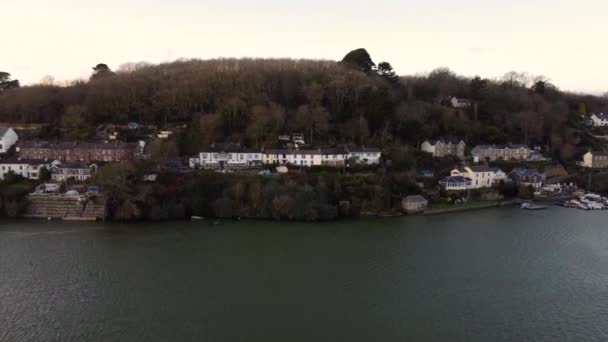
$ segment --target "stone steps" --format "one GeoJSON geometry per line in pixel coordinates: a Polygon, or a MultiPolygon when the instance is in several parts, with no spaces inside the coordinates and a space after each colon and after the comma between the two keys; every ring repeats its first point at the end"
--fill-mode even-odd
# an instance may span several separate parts
{"type": "Polygon", "coordinates": [[[85,217],[101,219],[105,219],[106,207],[101,198],[94,201],[84,198],[79,202],[80,197],[73,197],[58,195],[32,195],[28,197],[28,205],[24,217],[28,218],[53,219],[62,219],[68,217],[85,217]]]}

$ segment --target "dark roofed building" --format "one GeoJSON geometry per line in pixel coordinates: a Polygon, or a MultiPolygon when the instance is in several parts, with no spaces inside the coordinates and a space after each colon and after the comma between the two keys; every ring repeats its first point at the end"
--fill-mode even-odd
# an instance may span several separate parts
{"type": "Polygon", "coordinates": [[[509,173],[507,176],[517,184],[523,186],[531,186],[537,189],[541,187],[545,179],[545,175],[537,170],[533,169],[525,168],[516,168],[509,173]]]}
{"type": "Polygon", "coordinates": [[[257,149],[247,148],[237,143],[214,143],[203,149],[202,148],[201,152],[206,153],[261,153],[261,150],[257,149]]]}
{"type": "Polygon", "coordinates": [[[116,162],[131,161],[135,159],[137,144],[118,142],[63,142],[53,143],[45,141],[22,141],[17,143],[16,151],[21,158],[57,160],[68,162],[82,161],[85,162],[116,162]]]}
{"type": "Polygon", "coordinates": [[[509,145],[477,145],[471,152],[474,158],[480,161],[486,159],[491,161],[502,160],[525,160],[529,159],[532,150],[526,145],[516,144],[509,145]]]}

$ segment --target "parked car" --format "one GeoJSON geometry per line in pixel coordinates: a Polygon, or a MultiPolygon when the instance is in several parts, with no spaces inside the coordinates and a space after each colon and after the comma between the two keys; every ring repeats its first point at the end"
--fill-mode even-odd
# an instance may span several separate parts
{"type": "Polygon", "coordinates": [[[91,197],[98,196],[99,194],[99,188],[96,186],[89,186],[87,189],[87,195],[91,197]]]}

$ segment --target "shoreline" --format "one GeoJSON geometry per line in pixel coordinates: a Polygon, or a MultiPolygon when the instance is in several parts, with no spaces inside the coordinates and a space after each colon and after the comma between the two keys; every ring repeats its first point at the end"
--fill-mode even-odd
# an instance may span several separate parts
{"type": "MultiPolygon", "coordinates": [[[[402,217],[429,216],[441,215],[504,207],[515,206],[523,201],[519,199],[512,199],[510,200],[492,201],[489,203],[477,203],[474,205],[467,205],[439,208],[434,209],[430,207],[422,212],[412,214],[408,214],[404,212],[392,211],[383,212],[379,213],[365,212],[360,213],[357,217],[343,218],[336,219],[332,221],[368,219],[386,219],[402,217]]],[[[242,217],[229,219],[225,218],[205,217],[194,216],[180,220],[155,221],[145,220],[123,221],[116,221],[100,219],[96,219],[91,217],[74,217],[52,218],[39,218],[24,216],[13,218],[13,220],[18,221],[59,222],[57,221],[70,222],[109,223],[116,223],[134,225],[145,223],[164,222],[206,222],[216,224],[225,221],[232,221],[237,222],[243,220],[248,220],[270,222],[279,222],[296,223],[300,222],[315,223],[329,222],[327,221],[309,221],[287,220],[258,219],[242,217]]],[[[530,202],[537,203],[552,204],[556,201],[568,199],[572,197],[561,197],[559,198],[544,198],[531,200],[530,202]]]]}
{"type": "Polygon", "coordinates": [[[479,205],[471,206],[466,206],[449,208],[433,209],[426,210],[418,215],[426,216],[446,214],[453,213],[471,211],[503,207],[511,206],[517,204],[517,200],[510,200],[508,201],[504,201],[489,203],[480,203],[479,205]]]}

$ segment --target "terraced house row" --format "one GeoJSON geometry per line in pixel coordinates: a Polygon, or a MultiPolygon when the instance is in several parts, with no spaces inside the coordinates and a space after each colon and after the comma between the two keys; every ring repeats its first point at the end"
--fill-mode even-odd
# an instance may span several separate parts
{"type": "Polygon", "coordinates": [[[190,168],[217,169],[242,169],[258,167],[265,165],[290,165],[306,167],[326,165],[327,166],[343,166],[349,163],[371,165],[380,164],[381,151],[375,148],[359,147],[343,147],[302,150],[294,149],[252,149],[244,147],[239,144],[213,144],[203,150],[197,155],[190,158],[190,168]]]}
{"type": "Polygon", "coordinates": [[[16,150],[18,157],[23,158],[45,160],[58,160],[66,162],[115,162],[130,161],[135,159],[139,150],[138,145],[134,143],[112,142],[62,142],[56,143],[44,141],[19,141],[16,145],[16,150]]]}

